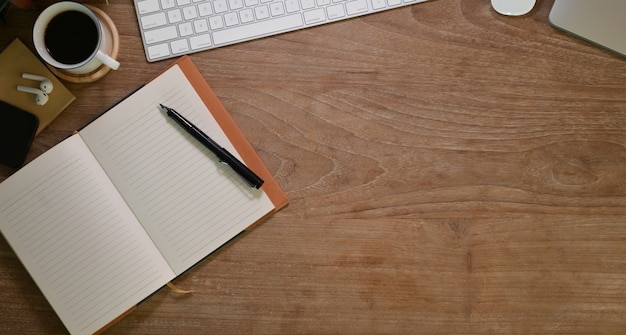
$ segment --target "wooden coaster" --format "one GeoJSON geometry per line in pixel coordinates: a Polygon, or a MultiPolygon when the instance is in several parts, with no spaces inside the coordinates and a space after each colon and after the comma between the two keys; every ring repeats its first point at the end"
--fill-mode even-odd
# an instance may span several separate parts
{"type": "MultiPolygon", "coordinates": [[[[78,83],[86,83],[93,82],[105,76],[112,69],[107,66],[102,65],[92,72],[83,74],[74,74],[61,69],[54,68],[53,66],[48,65],[48,68],[58,77],[69,82],[78,83]]],[[[87,7],[95,13],[107,29],[103,32],[109,34],[109,37],[112,42],[112,47],[109,55],[116,60],[119,52],[120,39],[118,31],[115,25],[109,16],[105,12],[98,8],[93,6],[87,5],[87,7]]]]}

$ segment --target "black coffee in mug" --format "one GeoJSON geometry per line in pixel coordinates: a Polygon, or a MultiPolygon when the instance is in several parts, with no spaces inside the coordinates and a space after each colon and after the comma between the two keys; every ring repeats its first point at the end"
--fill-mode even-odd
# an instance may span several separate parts
{"type": "Polygon", "coordinates": [[[66,64],[77,64],[82,62],[89,58],[96,50],[98,46],[99,36],[98,28],[93,20],[87,15],[78,11],[72,10],[60,13],[50,20],[45,30],[44,41],[47,49],[50,54],[56,61],[66,64]]]}

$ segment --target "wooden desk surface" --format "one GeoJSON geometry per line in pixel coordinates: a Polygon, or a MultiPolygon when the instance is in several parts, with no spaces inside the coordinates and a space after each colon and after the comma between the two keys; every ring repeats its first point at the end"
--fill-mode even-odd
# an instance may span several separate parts
{"type": "MultiPolygon", "coordinates": [[[[491,9],[488,0],[437,0],[383,13],[196,54],[191,57],[287,193],[291,205],[232,243],[177,281],[177,286],[196,290],[192,295],[182,296],[163,290],[107,332],[111,334],[559,334],[624,334],[626,324],[626,59],[551,28],[547,18],[553,1],[539,1],[531,15],[515,18],[500,16],[491,9]]],[[[121,35],[121,69],[92,84],[67,84],[77,99],[34,143],[28,160],[40,155],[170,63],[146,63],[131,0],[92,1],[112,17],[121,35]]],[[[0,239],[0,334],[64,334],[64,328],[4,239],[0,239]]],[[[5,47],[17,36],[30,46],[30,30],[35,14],[11,9],[8,24],[0,28],[0,49],[5,47]]],[[[2,166],[0,180],[14,171],[2,166]]]]}

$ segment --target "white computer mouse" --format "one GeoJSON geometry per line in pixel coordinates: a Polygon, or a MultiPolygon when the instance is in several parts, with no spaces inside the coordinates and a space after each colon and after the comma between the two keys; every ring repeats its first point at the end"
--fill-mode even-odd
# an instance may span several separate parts
{"type": "Polygon", "coordinates": [[[526,14],[531,11],[535,4],[537,0],[491,0],[491,4],[494,10],[499,13],[503,15],[514,16],[518,16],[526,14]]]}

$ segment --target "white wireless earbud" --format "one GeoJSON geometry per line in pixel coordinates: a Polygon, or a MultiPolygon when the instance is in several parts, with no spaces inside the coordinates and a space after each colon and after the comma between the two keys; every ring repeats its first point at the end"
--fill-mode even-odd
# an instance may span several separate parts
{"type": "Polygon", "coordinates": [[[53,85],[51,81],[47,78],[43,76],[27,73],[22,73],[22,78],[33,80],[40,81],[40,88],[43,92],[48,93],[52,92],[53,88],[53,85]]]}
{"type": "Polygon", "coordinates": [[[48,99],[48,94],[43,91],[39,89],[20,85],[21,86],[17,86],[17,90],[22,92],[31,93],[36,95],[35,102],[36,100],[37,105],[44,105],[47,103],[48,99]]]}

